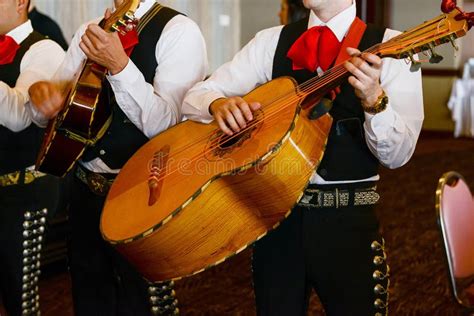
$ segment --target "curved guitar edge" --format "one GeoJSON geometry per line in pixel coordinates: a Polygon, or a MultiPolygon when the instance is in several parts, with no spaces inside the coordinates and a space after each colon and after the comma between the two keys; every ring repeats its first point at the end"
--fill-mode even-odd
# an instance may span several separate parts
{"type": "MultiPolygon", "coordinates": [[[[298,104],[292,121],[287,131],[275,145],[268,152],[257,159],[240,167],[216,175],[206,182],[197,190],[182,204],[171,212],[171,214],[155,225],[144,231],[130,238],[119,240],[112,239],[107,236],[102,228],[102,219],[100,224],[102,229],[100,229],[103,239],[113,245],[127,244],[147,237],[155,232],[171,221],[175,217],[191,203],[196,199],[215,181],[227,176],[230,176],[241,173],[266,163],[276,155],[277,155],[281,147],[289,140],[291,135],[297,124],[301,112],[301,108],[298,104]]],[[[292,77],[282,77],[281,79],[285,80],[289,79],[295,86],[295,91],[297,94],[296,82],[292,77]]],[[[301,104],[301,100],[297,102],[301,104]]]]}
{"type": "Polygon", "coordinates": [[[119,240],[113,240],[108,237],[107,236],[102,228],[102,220],[101,223],[101,227],[100,231],[104,240],[113,245],[119,246],[123,244],[127,244],[132,243],[139,240],[147,237],[156,232],[162,228],[174,218],[179,215],[181,211],[185,210],[185,208],[195,200],[201,196],[212,183],[224,177],[233,175],[238,173],[247,171],[247,170],[257,166],[271,159],[275,152],[269,152],[268,154],[257,160],[241,167],[228,172],[217,175],[212,178],[202,186],[189,198],[181,205],[173,211],[172,211],[170,215],[160,222],[149,229],[133,237],[127,239],[119,240]]]}
{"type": "MultiPolygon", "coordinates": [[[[291,207],[287,212],[281,220],[282,221],[277,222],[273,227],[263,234],[259,235],[254,241],[245,245],[239,249],[233,252],[219,260],[212,263],[198,270],[193,271],[187,274],[173,277],[168,277],[157,279],[156,277],[150,276],[142,275],[143,278],[150,283],[160,282],[177,281],[193,276],[211,269],[216,266],[229,260],[251,247],[257,242],[266,236],[271,232],[279,227],[284,220],[290,216],[292,212],[294,207],[291,207]]],[[[294,205],[295,207],[303,195],[303,191],[300,196],[294,205]]],[[[119,252],[121,252],[119,246],[118,248],[119,252]]],[[[137,267],[138,271],[141,270],[137,267]]]]}
{"type": "MultiPolygon", "coordinates": [[[[245,189],[243,193],[238,181],[245,183],[245,187],[255,185],[255,189],[259,190],[257,185],[249,183],[245,176],[238,176],[230,177],[220,176],[210,181],[193,197],[177,211],[172,214],[156,228],[148,230],[143,234],[134,238],[119,242],[110,240],[103,234],[104,239],[111,243],[149,280],[155,281],[176,280],[202,272],[225,261],[241,252],[276,228],[290,213],[296,203],[300,200],[312,174],[321,161],[327,140],[327,133],[320,144],[321,150],[317,152],[317,157],[311,171],[289,195],[284,208],[271,214],[248,214],[254,211],[258,213],[261,208],[255,207],[254,203],[260,203],[252,200],[246,205],[240,205],[241,215],[232,213],[233,203],[242,203],[234,201],[227,205],[215,206],[221,198],[237,194],[243,201],[248,193],[255,190],[245,189]],[[231,229],[236,230],[235,234],[228,231],[227,224],[227,216],[233,223],[231,229]],[[211,228],[205,225],[206,221],[217,227],[211,228]],[[229,183],[235,186],[225,192],[221,190],[230,187],[229,183]],[[247,241],[243,242],[237,240],[244,235],[247,241]],[[211,204],[207,201],[220,194],[211,204]],[[168,257],[176,253],[177,259],[168,257]],[[192,227],[200,232],[185,229],[192,227]],[[192,224],[186,217],[193,217],[192,224]],[[210,193],[205,192],[207,188],[211,188],[210,193]],[[252,218],[240,219],[247,216],[252,218]],[[201,215],[205,217],[195,219],[201,215]],[[226,220],[221,219],[225,216],[226,220]],[[210,220],[213,215],[214,219],[210,220]]],[[[281,150],[292,153],[302,159],[303,152],[298,147],[292,137],[293,128],[282,140],[281,150]]],[[[274,153],[266,157],[267,166],[276,163],[278,155],[274,153]]],[[[329,132],[332,120],[328,114],[324,117],[326,129],[325,133],[329,132]]],[[[248,169],[251,173],[253,168],[248,169]]]]}
{"type": "Polygon", "coordinates": [[[51,140],[46,144],[44,145],[42,150],[37,157],[37,160],[35,166],[36,170],[59,177],[63,177],[70,172],[82,155],[86,147],[80,142],[70,138],[55,130],[50,134],[51,140]],[[64,150],[66,148],[69,150],[64,150]]]}

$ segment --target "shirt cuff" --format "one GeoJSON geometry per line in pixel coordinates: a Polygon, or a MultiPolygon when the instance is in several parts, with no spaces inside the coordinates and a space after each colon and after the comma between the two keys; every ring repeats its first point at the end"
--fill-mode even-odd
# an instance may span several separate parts
{"type": "Polygon", "coordinates": [[[365,112],[365,122],[364,124],[367,135],[372,139],[377,141],[381,141],[386,140],[389,136],[389,132],[394,129],[399,132],[403,133],[404,129],[403,124],[398,124],[397,116],[396,113],[390,105],[388,103],[385,110],[381,112],[374,115],[365,112]]]}
{"type": "Polygon", "coordinates": [[[202,107],[201,106],[201,111],[200,115],[202,119],[202,121],[208,123],[214,120],[213,116],[210,112],[210,106],[215,100],[223,98],[226,98],[226,96],[218,92],[214,91],[209,91],[203,95],[200,104],[206,105],[202,107]]]}
{"type": "Polygon", "coordinates": [[[43,128],[47,127],[48,123],[49,123],[49,119],[47,118],[40,112],[29,102],[25,103],[25,108],[27,112],[31,119],[38,127],[43,128]]]}
{"type": "Polygon", "coordinates": [[[119,86],[125,84],[129,85],[132,84],[137,81],[141,73],[135,64],[129,59],[129,60],[125,68],[120,72],[114,75],[108,74],[107,77],[111,85],[114,85],[119,86]]]}

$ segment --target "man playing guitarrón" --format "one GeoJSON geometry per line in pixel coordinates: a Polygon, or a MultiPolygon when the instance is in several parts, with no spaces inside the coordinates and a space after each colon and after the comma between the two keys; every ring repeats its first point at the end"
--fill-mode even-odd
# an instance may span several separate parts
{"type": "MultiPolygon", "coordinates": [[[[376,188],[379,163],[393,169],[405,164],[413,154],[423,119],[423,108],[420,72],[411,73],[404,60],[382,59],[375,55],[348,48],[347,53],[353,57],[344,66],[353,75],[342,84],[330,112],[334,120],[323,159],[301,201],[281,226],[255,244],[253,259],[253,275],[258,315],[305,315],[311,287],[316,290],[327,315],[383,315],[387,309],[388,271],[383,241],[379,233],[374,207],[379,198],[376,188]]],[[[187,93],[182,112],[190,119],[205,122],[215,119],[224,133],[232,135],[246,128],[261,105],[256,102],[248,104],[240,97],[248,93],[256,87],[281,76],[291,76],[301,84],[330,68],[335,62],[344,41],[356,18],[356,5],[354,0],[304,0],[304,5],[312,11],[309,19],[262,31],[227,64],[218,69],[207,81],[198,84],[187,93]]],[[[397,35],[395,31],[368,26],[359,44],[361,51],[397,35]]]]}
{"type": "MultiPolygon", "coordinates": [[[[181,121],[181,106],[184,95],[191,86],[205,77],[207,69],[207,60],[204,40],[197,25],[188,18],[169,8],[163,7],[153,0],[143,0],[134,16],[140,20],[137,27],[138,42],[129,58],[124,51],[117,33],[107,33],[94,23],[79,29],[71,44],[61,71],[55,79],[59,81],[70,79],[85,57],[107,68],[109,72],[105,84],[110,90],[113,119],[103,138],[85,152],[75,171],[70,216],[72,227],[72,237],[70,247],[70,264],[72,279],[75,315],[145,315],[151,312],[146,298],[149,294],[153,312],[161,312],[156,300],[160,288],[149,288],[139,274],[102,239],[99,229],[99,221],[106,193],[117,173],[134,152],[152,137],[181,121]]],[[[39,119],[43,117],[52,118],[61,110],[62,98],[55,84],[43,82],[29,90],[39,119]]],[[[123,0],[115,0],[116,7],[121,4],[123,0]]]]}

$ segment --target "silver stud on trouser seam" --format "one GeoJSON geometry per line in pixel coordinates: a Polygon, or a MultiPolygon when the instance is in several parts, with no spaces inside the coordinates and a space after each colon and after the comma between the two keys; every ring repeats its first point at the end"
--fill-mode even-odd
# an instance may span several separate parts
{"type": "Polygon", "coordinates": [[[371,245],[371,249],[374,251],[382,251],[384,250],[384,246],[377,241],[373,241],[371,245]]]}
{"type": "Polygon", "coordinates": [[[382,295],[387,293],[387,291],[381,284],[377,284],[374,288],[374,293],[377,295],[382,295]]]}
{"type": "Polygon", "coordinates": [[[390,269],[386,262],[387,260],[387,256],[385,252],[385,242],[383,237],[381,241],[374,240],[370,245],[371,249],[374,253],[373,264],[375,267],[372,277],[376,282],[373,289],[374,295],[375,295],[374,308],[380,311],[375,311],[374,315],[378,316],[387,315],[388,313],[389,289],[390,279],[389,281],[390,269]],[[383,312],[380,310],[384,310],[383,312]]]}
{"type": "Polygon", "coordinates": [[[148,289],[149,296],[149,300],[151,307],[151,313],[154,315],[179,315],[179,309],[177,308],[178,300],[174,298],[176,294],[173,288],[175,282],[171,281],[169,282],[164,282],[150,285],[148,289]]]}
{"type": "Polygon", "coordinates": [[[379,266],[383,264],[384,262],[384,258],[380,256],[375,256],[373,260],[374,265],[379,266]]]}
{"type": "Polygon", "coordinates": [[[374,307],[378,309],[385,309],[387,306],[383,300],[378,298],[374,302],[374,307]]]}
{"type": "Polygon", "coordinates": [[[23,242],[23,248],[22,289],[22,315],[33,315],[38,316],[40,315],[39,304],[38,284],[40,272],[40,262],[43,237],[42,235],[45,231],[46,218],[47,212],[46,208],[36,212],[31,212],[29,211],[24,213],[23,232],[24,241],[23,242]]]}

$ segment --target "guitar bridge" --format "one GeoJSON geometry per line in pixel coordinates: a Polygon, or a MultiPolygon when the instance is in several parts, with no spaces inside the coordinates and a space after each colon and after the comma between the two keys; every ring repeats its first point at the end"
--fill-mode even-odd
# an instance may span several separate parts
{"type": "Polygon", "coordinates": [[[164,172],[168,161],[170,149],[170,145],[166,145],[155,153],[149,164],[149,169],[150,173],[148,181],[149,193],[149,198],[148,205],[153,206],[159,198],[161,191],[162,186],[164,179],[164,172]]]}

